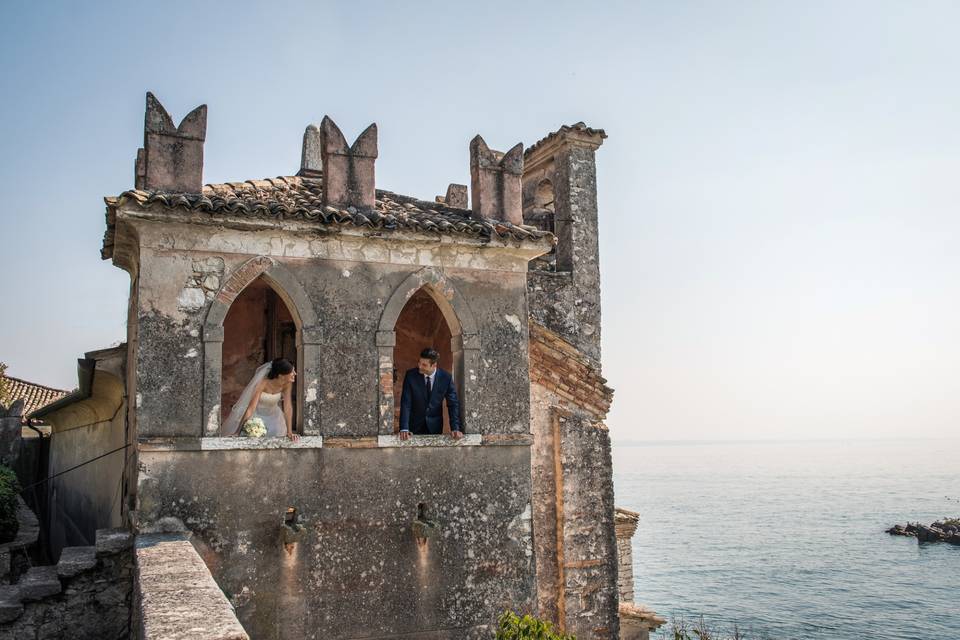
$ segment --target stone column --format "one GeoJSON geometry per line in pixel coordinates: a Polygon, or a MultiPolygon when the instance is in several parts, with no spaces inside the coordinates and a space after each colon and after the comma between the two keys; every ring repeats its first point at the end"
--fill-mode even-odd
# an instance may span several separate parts
{"type": "Polygon", "coordinates": [[[221,419],[221,387],[222,365],[222,351],[224,339],[224,331],[222,326],[204,326],[202,336],[204,351],[203,395],[204,421],[203,435],[209,437],[220,435],[221,419]]]}

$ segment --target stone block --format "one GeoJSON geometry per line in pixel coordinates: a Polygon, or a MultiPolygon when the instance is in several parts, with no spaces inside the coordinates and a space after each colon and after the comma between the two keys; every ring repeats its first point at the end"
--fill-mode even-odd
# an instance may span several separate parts
{"type": "Polygon", "coordinates": [[[60,593],[62,588],[57,572],[57,566],[35,566],[28,570],[21,578],[18,585],[21,600],[37,600],[60,593]]]}
{"type": "Polygon", "coordinates": [[[470,161],[472,208],[474,216],[480,219],[504,220],[518,225],[523,224],[522,211],[522,195],[521,178],[523,171],[523,144],[519,143],[505,153],[491,150],[481,136],[477,135],[470,143],[470,161]]]}
{"type": "Polygon", "coordinates": [[[19,618],[23,611],[23,607],[18,586],[14,585],[5,585],[0,587],[0,624],[8,623],[19,618]]]}
{"type": "Polygon", "coordinates": [[[198,106],[182,120],[179,126],[175,126],[170,116],[153,94],[148,92],[146,96],[146,107],[144,131],[145,144],[142,156],[138,153],[136,183],[146,190],[156,190],[180,193],[202,193],[203,148],[205,137],[207,110],[206,105],[198,106]]]}
{"type": "Polygon", "coordinates": [[[68,547],[63,549],[60,559],[57,565],[57,574],[62,579],[75,577],[81,573],[95,568],[97,564],[97,548],[94,546],[83,546],[81,547],[68,547]]]}
{"type": "Polygon", "coordinates": [[[352,206],[363,209],[372,208],[375,204],[375,178],[374,165],[378,154],[377,143],[377,127],[375,123],[364,130],[352,145],[348,146],[341,131],[331,118],[324,116],[320,128],[323,174],[323,196],[325,205],[342,208],[352,206]]]}
{"type": "Polygon", "coordinates": [[[468,194],[467,185],[451,183],[448,187],[444,200],[445,204],[450,207],[464,209],[468,208],[468,194]]]}
{"type": "Polygon", "coordinates": [[[115,555],[133,548],[133,537],[131,533],[125,529],[119,528],[115,529],[101,529],[96,531],[96,557],[101,558],[105,556],[115,555]]]}

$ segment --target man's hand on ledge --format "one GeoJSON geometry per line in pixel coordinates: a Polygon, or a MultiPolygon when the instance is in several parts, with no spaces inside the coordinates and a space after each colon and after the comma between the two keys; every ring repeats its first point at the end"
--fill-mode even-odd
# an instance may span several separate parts
{"type": "Polygon", "coordinates": [[[401,441],[405,441],[409,439],[411,435],[409,431],[405,430],[403,430],[399,432],[399,438],[401,441]]]}
{"type": "Polygon", "coordinates": [[[451,438],[452,438],[456,440],[462,439],[464,435],[462,431],[456,430],[451,430],[450,434],[451,438]]]}

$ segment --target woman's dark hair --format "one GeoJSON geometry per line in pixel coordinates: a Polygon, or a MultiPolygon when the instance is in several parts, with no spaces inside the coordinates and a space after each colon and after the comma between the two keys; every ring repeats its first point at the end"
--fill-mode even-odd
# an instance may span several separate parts
{"type": "Polygon", "coordinates": [[[272,365],[267,377],[270,379],[275,379],[281,375],[285,375],[294,371],[294,365],[288,360],[283,358],[279,358],[272,361],[272,365]]]}
{"type": "Polygon", "coordinates": [[[427,359],[432,363],[436,363],[439,357],[439,353],[431,347],[429,347],[422,350],[420,354],[420,358],[427,359]]]}

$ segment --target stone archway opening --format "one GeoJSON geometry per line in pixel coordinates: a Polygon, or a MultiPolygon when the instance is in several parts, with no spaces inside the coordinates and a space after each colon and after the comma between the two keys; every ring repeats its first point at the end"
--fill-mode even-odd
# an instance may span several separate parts
{"type": "Polygon", "coordinates": [[[223,322],[223,334],[220,413],[221,425],[260,365],[277,358],[286,358],[297,368],[298,382],[293,391],[293,423],[299,432],[298,391],[303,372],[298,345],[299,323],[284,300],[267,279],[262,276],[255,279],[236,296],[229,308],[223,322]]]}
{"type": "MultiPolygon", "coordinates": [[[[462,363],[461,350],[455,342],[455,337],[459,338],[461,331],[458,323],[451,327],[445,315],[426,286],[413,294],[400,312],[394,329],[396,341],[393,351],[393,395],[394,399],[393,432],[399,432],[400,402],[404,377],[409,369],[416,368],[421,351],[430,346],[439,352],[438,366],[452,374],[458,395],[461,399],[461,412],[463,407],[462,363]]],[[[449,434],[450,429],[448,412],[444,411],[443,433],[449,434]]]]}

